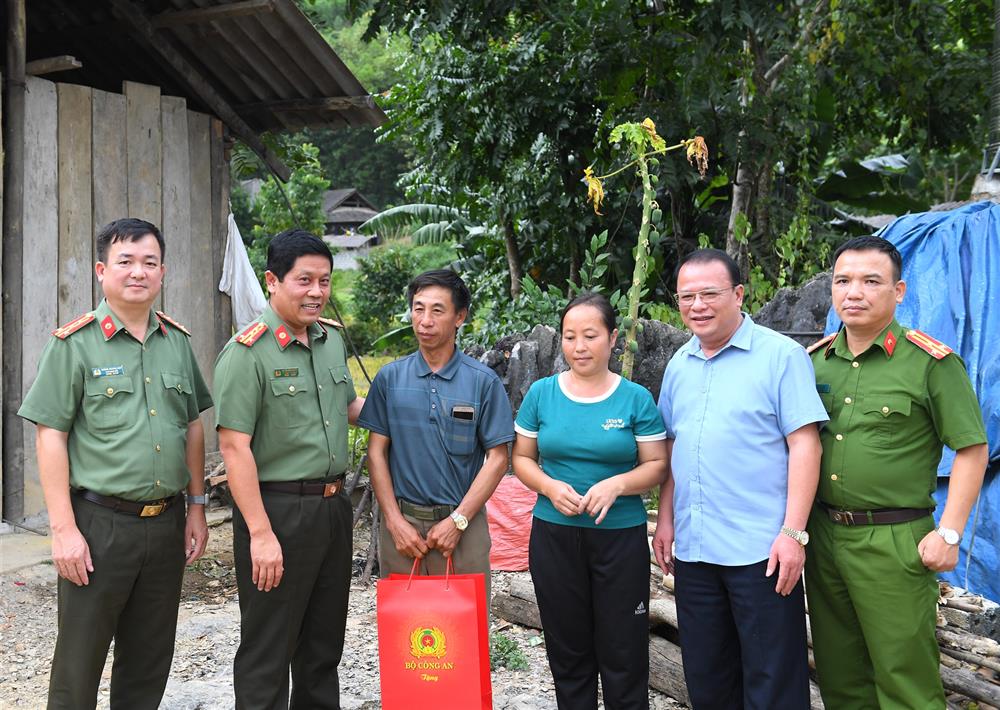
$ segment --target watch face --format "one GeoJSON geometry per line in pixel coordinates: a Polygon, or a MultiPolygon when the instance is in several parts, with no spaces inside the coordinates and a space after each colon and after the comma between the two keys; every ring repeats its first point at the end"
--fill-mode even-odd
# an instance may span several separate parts
{"type": "Polygon", "coordinates": [[[939,531],[941,535],[947,544],[954,545],[958,543],[960,538],[957,531],[950,529],[944,528],[940,528],[939,531]]]}
{"type": "Polygon", "coordinates": [[[807,545],[810,539],[809,533],[806,531],[801,531],[799,541],[803,546],[807,545]]]}

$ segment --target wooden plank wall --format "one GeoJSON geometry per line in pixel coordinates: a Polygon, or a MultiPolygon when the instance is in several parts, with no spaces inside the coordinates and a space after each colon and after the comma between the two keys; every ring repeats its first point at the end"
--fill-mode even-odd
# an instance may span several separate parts
{"type": "MultiPolygon", "coordinates": [[[[166,242],[166,276],[159,306],[192,332],[192,345],[206,381],[211,385],[213,367],[219,344],[228,340],[232,329],[228,298],[218,292],[219,270],[225,248],[229,190],[227,161],[220,122],[209,115],[188,111],[183,98],[161,96],[158,88],[125,81],[122,95],[29,77],[26,115],[27,135],[25,148],[23,358],[24,393],[34,381],[38,360],[53,328],[96,306],[102,295],[93,270],[96,234],[106,223],[124,216],[142,217],[160,226],[166,242]],[[53,272],[52,255],[58,255],[57,270],[53,272]]],[[[34,451],[34,426],[25,423],[24,512],[26,519],[44,511],[34,451]]],[[[217,450],[213,410],[203,415],[208,451],[217,450]]]]}

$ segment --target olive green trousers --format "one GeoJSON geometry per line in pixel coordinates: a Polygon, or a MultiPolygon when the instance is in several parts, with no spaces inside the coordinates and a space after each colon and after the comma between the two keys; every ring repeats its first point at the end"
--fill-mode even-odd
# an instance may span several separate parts
{"type": "Polygon", "coordinates": [[[931,516],[898,524],[845,526],[832,523],[824,510],[815,507],[807,526],[810,534],[805,571],[808,602],[818,680],[825,707],[840,710],[940,710],[946,706],[939,670],[939,651],[935,635],[938,586],[935,573],[923,566],[916,545],[935,526],[931,516]]]}

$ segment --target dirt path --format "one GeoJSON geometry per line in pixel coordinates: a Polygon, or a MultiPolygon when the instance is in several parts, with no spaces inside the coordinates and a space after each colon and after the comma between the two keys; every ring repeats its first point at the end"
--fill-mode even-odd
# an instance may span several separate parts
{"type": "MultiPolygon", "coordinates": [[[[232,662],[239,640],[239,613],[233,571],[230,523],[224,522],[212,528],[207,554],[185,573],[175,652],[170,678],[161,707],[172,710],[227,710],[232,707],[232,662]]],[[[49,666],[55,640],[56,600],[55,571],[50,563],[40,563],[0,577],[0,708],[44,708],[49,666]]],[[[356,577],[351,593],[344,657],[340,667],[342,705],[345,710],[373,710],[380,708],[374,586],[360,587],[356,577]]],[[[495,710],[555,710],[554,692],[543,645],[536,639],[538,632],[514,626],[501,632],[516,641],[528,660],[528,671],[511,671],[501,668],[492,674],[495,710]]],[[[651,691],[652,710],[675,710],[682,707],[664,695],[651,691]]],[[[108,707],[110,656],[101,682],[99,707],[108,707]]],[[[494,573],[493,590],[506,591],[512,573],[494,573]]],[[[354,550],[365,550],[368,542],[368,529],[358,529],[354,550]]]]}

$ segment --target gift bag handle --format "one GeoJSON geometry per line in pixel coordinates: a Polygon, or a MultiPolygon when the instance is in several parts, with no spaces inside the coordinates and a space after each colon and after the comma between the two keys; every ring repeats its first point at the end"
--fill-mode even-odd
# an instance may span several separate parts
{"type": "MultiPolygon", "coordinates": [[[[445,590],[449,590],[449,576],[454,572],[453,567],[453,561],[451,556],[446,557],[445,584],[445,590]]],[[[421,559],[414,559],[410,574],[408,580],[406,589],[409,591],[412,580],[418,569],[421,559]]]]}

